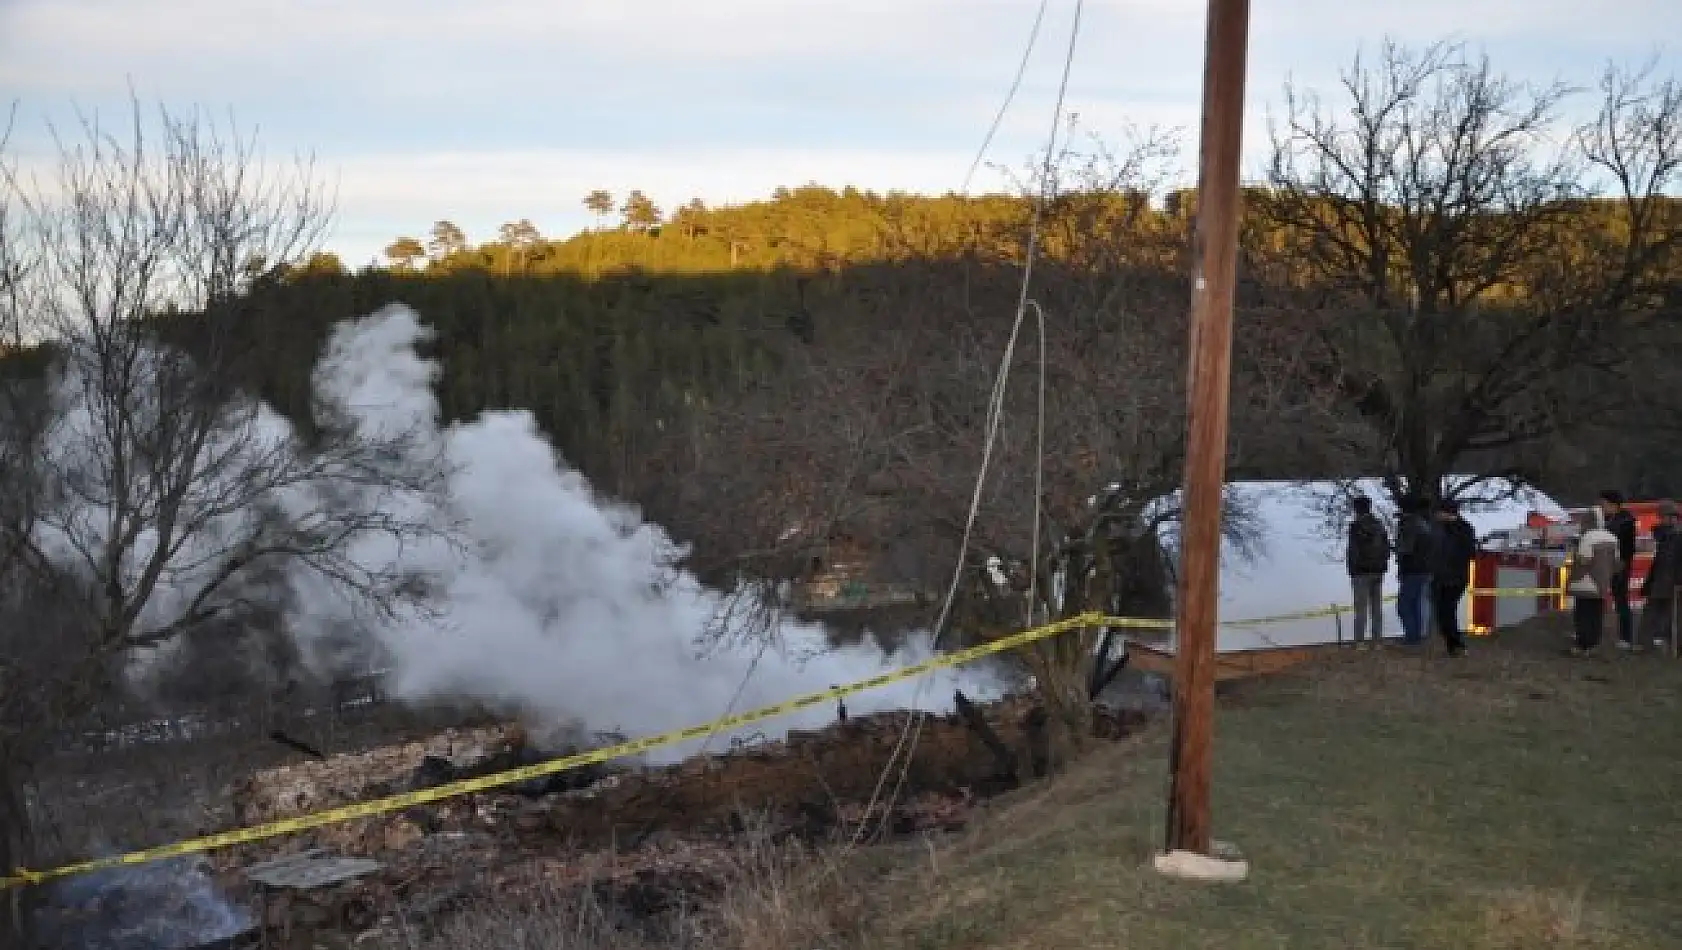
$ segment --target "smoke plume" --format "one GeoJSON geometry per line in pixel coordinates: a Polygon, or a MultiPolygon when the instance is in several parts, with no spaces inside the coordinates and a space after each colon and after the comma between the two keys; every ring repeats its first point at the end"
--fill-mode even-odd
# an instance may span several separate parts
{"type": "Polygon", "coordinates": [[[180,858],[145,866],[108,870],[65,880],[52,888],[49,906],[42,908],[37,917],[44,945],[84,950],[185,950],[226,941],[252,930],[256,922],[250,912],[229,902],[219,891],[202,863],[180,858]]]}
{"type": "MultiPolygon", "coordinates": [[[[395,305],[335,328],[313,377],[318,408],[382,444],[403,445],[418,466],[442,458],[446,475],[441,492],[383,490],[376,502],[395,516],[438,529],[400,544],[386,533],[360,534],[347,556],[372,571],[398,570],[419,579],[429,593],[426,608],[372,617],[319,572],[288,571],[287,626],[309,653],[324,658],[346,639],[377,648],[391,666],[389,691],[409,703],[470,699],[522,716],[535,725],[640,735],[688,725],[878,673],[927,656],[929,640],[913,638],[894,656],[866,644],[832,649],[820,625],[783,623],[768,646],[704,650],[700,638],[721,606],[721,595],[674,566],[684,551],[657,525],[644,522],[635,509],[602,497],[560,458],[527,411],[497,411],[445,427],[433,391],[440,367],[416,351],[429,334],[414,311],[395,305]]],[[[959,684],[973,697],[997,694],[1000,684],[989,673],[969,669],[885,687],[848,701],[855,712],[914,706],[943,710],[959,684]]],[[[247,524],[248,512],[231,512],[188,541],[149,609],[161,624],[172,606],[190,599],[194,579],[217,569],[214,553],[232,546],[215,533],[247,524]]],[[[266,507],[315,518],[324,510],[308,485],[293,483],[266,500],[266,507]]],[[[275,412],[246,414],[264,433],[249,442],[265,453],[293,443],[290,426],[275,412]]],[[[820,706],[742,731],[769,735],[833,720],[834,711],[820,706]]],[[[95,542],[97,512],[79,512],[57,521],[82,526],[95,542]]],[[[84,437],[73,399],[63,435],[84,437]]],[[[699,742],[656,754],[668,761],[695,751],[699,742]]],[[[727,732],[712,739],[713,750],[733,737],[727,732]]]]}

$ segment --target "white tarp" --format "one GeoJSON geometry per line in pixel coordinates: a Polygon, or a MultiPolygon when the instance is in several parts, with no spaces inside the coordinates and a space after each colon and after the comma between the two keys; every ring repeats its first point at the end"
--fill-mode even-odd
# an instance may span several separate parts
{"type": "MultiPolygon", "coordinates": [[[[1229,543],[1223,544],[1220,619],[1226,622],[1350,604],[1352,596],[1343,557],[1349,498],[1358,493],[1373,499],[1375,511],[1394,529],[1396,511],[1377,478],[1343,482],[1233,482],[1228,485],[1229,497],[1253,511],[1261,542],[1249,557],[1229,543]]],[[[1564,509],[1542,492],[1516,488],[1504,480],[1481,481],[1462,502],[1462,513],[1482,538],[1495,531],[1521,525],[1531,510],[1562,517],[1564,509]]],[[[1284,645],[1301,645],[1336,641],[1337,625],[1331,616],[1255,627],[1221,627],[1216,649],[1225,652],[1284,645]]],[[[1401,635],[1394,603],[1385,604],[1383,631],[1388,638],[1401,635]]],[[[1394,558],[1383,588],[1387,597],[1397,594],[1394,558]]],[[[1346,640],[1350,635],[1351,615],[1346,610],[1341,619],[1346,640]]]]}

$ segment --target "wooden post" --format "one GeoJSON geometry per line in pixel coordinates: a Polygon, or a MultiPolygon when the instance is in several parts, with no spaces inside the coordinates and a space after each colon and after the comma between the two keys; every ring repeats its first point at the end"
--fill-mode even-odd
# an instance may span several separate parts
{"type": "Polygon", "coordinates": [[[1193,247],[1185,474],[1182,498],[1181,563],[1177,600],[1178,630],[1174,683],[1174,722],[1166,850],[1210,854],[1211,839],[1210,805],[1219,557],[1228,429],[1232,323],[1240,186],[1239,171],[1249,12],[1249,0],[1209,0],[1196,224],[1193,247]]]}

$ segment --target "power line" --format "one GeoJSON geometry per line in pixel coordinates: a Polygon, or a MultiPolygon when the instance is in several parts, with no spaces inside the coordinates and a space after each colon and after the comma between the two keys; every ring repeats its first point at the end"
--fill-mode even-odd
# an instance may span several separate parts
{"type": "MultiPolygon", "coordinates": [[[[1034,207],[1015,317],[990,398],[982,456],[952,578],[935,625],[930,648],[937,651],[960,585],[1000,422],[1009,374],[1020,332],[1031,305],[1038,317],[1039,347],[1038,435],[1027,620],[1031,626],[1037,590],[1037,563],[1041,530],[1045,416],[1046,337],[1043,310],[1029,298],[1034,262],[1038,254],[1040,229],[1055,186],[1052,172],[1068,84],[1080,31],[1084,0],[1076,0],[1073,18],[1040,176],[1040,184],[1034,207]]],[[[892,770],[897,763],[901,770],[884,808],[883,825],[906,780],[926,715],[916,708],[928,681],[922,680],[914,692],[913,709],[864,810],[860,826],[851,843],[857,844],[892,770]]],[[[1028,53],[1032,50],[1047,5],[1043,0],[1029,40],[1028,53]]],[[[1028,57],[1026,52],[1006,102],[1006,108],[1019,87],[1028,57]]],[[[1006,111],[1002,108],[987,136],[989,143],[1006,111]]],[[[979,155],[971,173],[981,160],[979,155]]]]}
{"type": "Polygon", "coordinates": [[[1049,0],[1041,0],[1024,49],[1012,82],[964,178],[960,193],[968,195],[974,176],[983,162],[992,143],[1021,86],[1049,4],[1049,0]]]}

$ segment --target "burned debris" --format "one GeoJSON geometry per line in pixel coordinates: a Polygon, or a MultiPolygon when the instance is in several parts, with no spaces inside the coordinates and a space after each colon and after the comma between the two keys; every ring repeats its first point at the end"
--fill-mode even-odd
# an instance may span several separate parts
{"type": "MultiPolygon", "coordinates": [[[[783,847],[822,847],[840,838],[862,835],[864,841],[962,830],[980,804],[1043,770],[1043,752],[1037,752],[1035,703],[1022,697],[984,705],[964,697],[955,715],[928,717],[900,795],[874,795],[909,713],[854,716],[823,729],[791,733],[786,739],[656,768],[601,765],[304,833],[218,858],[272,929],[375,927],[398,906],[411,925],[447,918],[458,909],[508,892],[587,893],[626,926],[637,926],[716,894],[730,860],[750,838],[783,847]],[[251,864],[311,853],[369,861],[364,874],[313,888],[258,893],[251,864]]],[[[276,820],[390,793],[492,774],[575,751],[574,747],[541,748],[519,728],[475,731],[395,749],[302,762],[256,774],[235,789],[236,809],[250,820],[276,820]]],[[[1094,737],[1114,740],[1138,731],[1147,713],[1100,708],[1095,715],[1094,737]]]]}
{"type": "MultiPolygon", "coordinates": [[[[499,748],[491,754],[462,765],[457,765],[449,758],[437,755],[426,755],[408,779],[405,790],[421,790],[463,780],[479,778],[524,767],[537,765],[585,751],[582,745],[569,744],[550,749],[540,748],[522,728],[511,728],[499,748]]],[[[513,784],[506,787],[507,792],[529,798],[540,798],[552,794],[586,788],[609,774],[604,765],[592,764],[513,784]]]]}
{"type": "MultiPolygon", "coordinates": [[[[1028,696],[980,704],[960,694],[954,715],[928,716],[902,787],[892,795],[876,794],[910,712],[853,715],[831,725],[655,768],[608,762],[216,852],[196,862],[168,861],[65,881],[42,913],[53,945],[103,950],[190,950],[268,946],[352,946],[357,936],[391,929],[394,914],[416,927],[444,926],[463,910],[520,893],[582,900],[603,908],[613,926],[651,933],[667,917],[717,898],[734,866],[753,848],[821,850],[840,840],[871,842],[963,830],[983,802],[1044,772],[1043,715],[1028,696]]],[[[422,741],[305,759],[247,774],[226,789],[236,824],[249,826],[550,761],[618,737],[534,737],[516,725],[442,731],[422,741]]],[[[1099,707],[1094,716],[1094,737],[1111,740],[1132,734],[1151,716],[1150,710],[1099,707]]]]}

